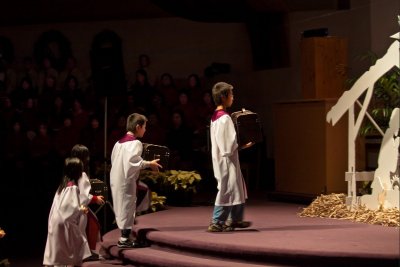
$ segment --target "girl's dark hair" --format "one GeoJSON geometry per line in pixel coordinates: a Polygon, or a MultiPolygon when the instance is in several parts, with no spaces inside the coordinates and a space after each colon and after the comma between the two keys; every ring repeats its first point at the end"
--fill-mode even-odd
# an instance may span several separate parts
{"type": "Polygon", "coordinates": [[[147,118],[143,115],[138,113],[132,113],[132,114],[128,116],[126,130],[131,132],[136,133],[136,126],[138,125],[142,126],[147,122],[147,118]]]}
{"type": "Polygon", "coordinates": [[[71,157],[75,157],[80,159],[82,161],[83,165],[83,171],[85,171],[88,175],[89,173],[89,162],[90,156],[89,149],[85,146],[81,144],[77,144],[75,145],[74,145],[71,151],[71,157]]]}
{"type": "Polygon", "coordinates": [[[231,91],[232,93],[233,87],[232,85],[225,82],[219,82],[215,84],[212,89],[212,95],[214,102],[217,106],[222,104],[222,96],[227,97],[231,91]]]}
{"type": "Polygon", "coordinates": [[[82,175],[83,169],[83,164],[81,160],[79,158],[75,157],[69,157],[65,159],[64,166],[64,175],[61,183],[57,191],[59,195],[61,193],[63,189],[67,187],[68,182],[74,182],[77,186],[79,180],[82,175]]]}

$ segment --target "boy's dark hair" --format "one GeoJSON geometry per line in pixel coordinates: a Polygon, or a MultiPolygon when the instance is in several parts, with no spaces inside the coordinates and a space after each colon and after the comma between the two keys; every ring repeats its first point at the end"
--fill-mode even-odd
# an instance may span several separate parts
{"type": "Polygon", "coordinates": [[[83,164],[81,160],[79,158],[75,157],[69,157],[65,159],[64,166],[64,176],[62,181],[57,191],[59,195],[63,189],[67,186],[68,182],[72,181],[73,182],[77,185],[79,180],[82,175],[83,169],[83,164]]]}
{"type": "Polygon", "coordinates": [[[214,102],[217,106],[222,104],[222,96],[227,97],[231,91],[232,93],[233,87],[232,85],[225,82],[219,82],[215,84],[212,89],[212,95],[214,102]]]}
{"type": "Polygon", "coordinates": [[[132,113],[132,114],[128,116],[127,121],[126,130],[135,133],[136,131],[136,126],[138,125],[142,126],[147,122],[147,118],[143,115],[138,113],[132,113]]]}
{"type": "Polygon", "coordinates": [[[88,171],[90,154],[89,151],[88,147],[85,146],[81,144],[77,144],[75,145],[74,145],[71,151],[71,157],[75,157],[80,159],[82,161],[84,168],[83,168],[85,172],[89,175],[88,171]]]}

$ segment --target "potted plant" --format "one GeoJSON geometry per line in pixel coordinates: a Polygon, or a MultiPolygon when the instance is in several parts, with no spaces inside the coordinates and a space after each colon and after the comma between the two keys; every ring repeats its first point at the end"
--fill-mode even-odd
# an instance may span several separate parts
{"type": "MultiPolygon", "coordinates": [[[[382,141],[383,134],[389,126],[389,122],[393,109],[400,106],[400,68],[394,67],[387,72],[375,82],[373,94],[370,104],[368,108],[368,112],[379,129],[377,129],[373,122],[369,119],[365,118],[359,132],[360,135],[365,138],[365,148],[366,170],[375,170],[377,167],[377,161],[382,141]]],[[[375,54],[371,53],[374,65],[377,58],[375,54]]],[[[369,190],[370,182],[364,184],[367,189],[367,193],[369,190]]]]}
{"type": "Polygon", "coordinates": [[[195,171],[171,170],[156,172],[148,170],[142,170],[140,174],[140,179],[147,184],[152,191],[156,192],[160,195],[166,195],[166,201],[169,205],[178,206],[188,206],[191,204],[193,195],[197,190],[197,186],[201,179],[200,174],[195,171]]]}
{"type": "MultiPolygon", "coordinates": [[[[369,106],[368,111],[372,118],[383,132],[388,128],[390,117],[393,109],[400,106],[400,68],[394,67],[376,81],[374,85],[373,97],[372,98],[369,106]]],[[[378,131],[371,121],[368,119],[364,121],[362,126],[360,129],[360,135],[365,136],[373,136],[380,135],[378,131]]],[[[375,53],[370,52],[366,55],[371,58],[370,59],[373,66],[378,58],[375,53]]]]}
{"type": "MultiPolygon", "coordinates": [[[[389,122],[393,109],[400,106],[400,68],[394,67],[389,70],[375,82],[372,99],[368,108],[368,112],[379,127],[383,133],[388,128],[389,122]]],[[[370,136],[382,135],[373,124],[370,119],[364,120],[364,121],[359,133],[362,136],[370,136]]],[[[375,52],[369,51],[358,58],[361,60],[369,60],[371,66],[375,65],[377,60],[379,59],[375,52]]],[[[351,86],[358,78],[348,80],[348,84],[351,86]]],[[[400,14],[397,18],[400,27],[400,14]]],[[[400,38],[395,35],[391,37],[400,38]]],[[[400,36],[400,32],[396,34],[400,36]]]]}
{"type": "Polygon", "coordinates": [[[140,171],[139,179],[145,183],[153,192],[158,192],[158,195],[166,190],[163,187],[165,186],[166,173],[163,171],[158,172],[146,169],[140,171]]]}
{"type": "Polygon", "coordinates": [[[200,174],[195,171],[170,170],[169,170],[167,171],[166,172],[166,177],[170,186],[172,186],[175,191],[180,191],[178,190],[196,193],[196,187],[201,178],[200,174]]]}
{"type": "Polygon", "coordinates": [[[174,206],[190,206],[192,203],[193,194],[196,193],[196,188],[198,183],[201,179],[201,175],[194,171],[170,170],[166,171],[167,181],[166,179],[167,189],[167,204],[174,206]]]}
{"type": "Polygon", "coordinates": [[[151,206],[150,208],[151,212],[155,212],[160,210],[164,210],[165,209],[165,205],[166,197],[164,196],[160,196],[155,192],[150,192],[152,193],[151,206]]]}

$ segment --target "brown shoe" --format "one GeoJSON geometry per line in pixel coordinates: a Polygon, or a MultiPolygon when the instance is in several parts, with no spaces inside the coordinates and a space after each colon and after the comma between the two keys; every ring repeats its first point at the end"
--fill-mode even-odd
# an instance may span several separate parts
{"type": "Polygon", "coordinates": [[[221,227],[223,228],[223,232],[227,232],[234,231],[234,228],[228,225],[225,224],[221,227]]]}
{"type": "Polygon", "coordinates": [[[207,231],[210,232],[229,232],[234,230],[235,229],[230,226],[225,224],[223,225],[219,224],[211,223],[208,228],[207,231]]]}
{"type": "Polygon", "coordinates": [[[211,223],[208,227],[207,231],[210,232],[222,232],[223,230],[223,229],[222,225],[214,223],[211,223]]]}

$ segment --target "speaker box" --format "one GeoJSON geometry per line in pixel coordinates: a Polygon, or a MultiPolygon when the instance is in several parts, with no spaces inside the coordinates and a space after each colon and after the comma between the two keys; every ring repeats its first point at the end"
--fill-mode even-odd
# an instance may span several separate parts
{"type": "Polygon", "coordinates": [[[91,56],[92,78],[95,91],[100,95],[105,96],[120,96],[126,92],[126,83],[124,67],[122,54],[121,41],[119,37],[112,31],[103,31],[95,37],[92,45],[91,56]]]}

